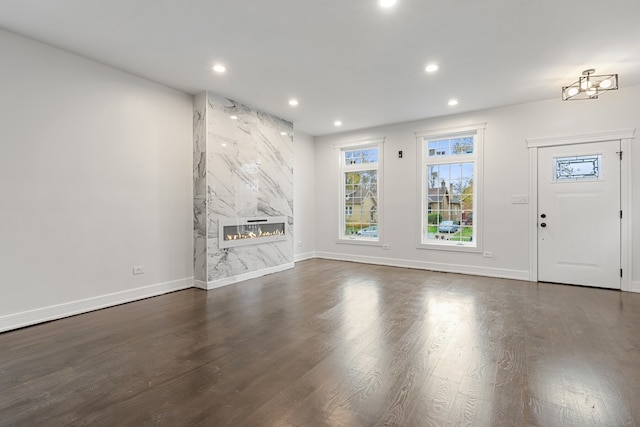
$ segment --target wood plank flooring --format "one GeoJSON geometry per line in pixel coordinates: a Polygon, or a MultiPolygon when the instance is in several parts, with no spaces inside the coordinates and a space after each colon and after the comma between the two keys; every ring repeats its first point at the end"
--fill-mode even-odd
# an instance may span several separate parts
{"type": "Polygon", "coordinates": [[[298,262],[295,269],[207,292],[195,288],[6,333],[0,335],[0,426],[515,426],[640,426],[640,294],[558,285],[478,277],[324,260],[298,262]]]}

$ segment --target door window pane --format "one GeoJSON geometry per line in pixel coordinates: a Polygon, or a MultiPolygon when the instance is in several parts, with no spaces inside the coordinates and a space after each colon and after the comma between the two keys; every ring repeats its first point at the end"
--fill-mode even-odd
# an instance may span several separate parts
{"type": "Polygon", "coordinates": [[[554,177],[555,181],[596,180],[600,178],[600,171],[601,155],[588,155],[586,156],[558,157],[554,159],[554,177]]]}

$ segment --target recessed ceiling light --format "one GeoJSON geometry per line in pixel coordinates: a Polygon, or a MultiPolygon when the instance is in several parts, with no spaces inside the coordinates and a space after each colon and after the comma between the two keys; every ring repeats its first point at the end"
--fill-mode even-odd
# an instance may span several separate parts
{"type": "Polygon", "coordinates": [[[342,122],[340,120],[336,120],[334,123],[334,126],[338,127],[342,126],[342,122]]]}
{"type": "Polygon", "coordinates": [[[222,73],[226,72],[226,68],[224,65],[220,64],[217,64],[213,66],[213,70],[218,73],[222,73]]]}
{"type": "Polygon", "coordinates": [[[237,116],[233,115],[229,117],[233,120],[237,120],[239,118],[237,116]]]}
{"type": "Polygon", "coordinates": [[[384,8],[389,8],[395,5],[396,4],[396,0],[379,0],[379,5],[384,8]]]}
{"type": "Polygon", "coordinates": [[[283,131],[279,133],[281,134],[280,135],[284,136],[288,135],[287,132],[283,131]]]}
{"type": "Polygon", "coordinates": [[[299,103],[297,99],[290,99],[288,103],[289,103],[290,106],[298,106],[299,103]]]}
{"type": "Polygon", "coordinates": [[[453,106],[458,105],[458,100],[456,99],[453,99],[449,100],[448,104],[449,106],[453,106]]]}
{"type": "Polygon", "coordinates": [[[436,64],[430,64],[426,66],[425,71],[429,73],[432,73],[438,70],[439,68],[440,67],[436,64]]]}

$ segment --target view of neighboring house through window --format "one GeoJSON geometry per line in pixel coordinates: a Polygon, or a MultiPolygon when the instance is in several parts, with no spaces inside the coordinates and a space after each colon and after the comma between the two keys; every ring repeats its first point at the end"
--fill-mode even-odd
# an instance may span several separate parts
{"type": "Polygon", "coordinates": [[[478,153],[481,141],[478,135],[478,129],[461,133],[418,136],[421,156],[422,180],[421,184],[422,216],[421,245],[438,245],[462,247],[477,247],[478,234],[477,221],[478,193],[477,189],[479,162],[478,153]]]}
{"type": "Polygon", "coordinates": [[[345,147],[341,151],[341,202],[343,215],[341,219],[341,238],[360,240],[370,240],[377,241],[379,237],[379,208],[380,154],[378,143],[369,143],[362,145],[345,147]]]}

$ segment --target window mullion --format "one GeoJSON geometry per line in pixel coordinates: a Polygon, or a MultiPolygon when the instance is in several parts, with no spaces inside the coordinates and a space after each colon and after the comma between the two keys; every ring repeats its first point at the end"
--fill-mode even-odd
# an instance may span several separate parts
{"type": "Polygon", "coordinates": [[[342,168],[345,173],[350,172],[358,172],[372,170],[376,170],[378,169],[377,165],[379,165],[376,163],[364,163],[366,164],[356,165],[347,165],[342,168]]]}

